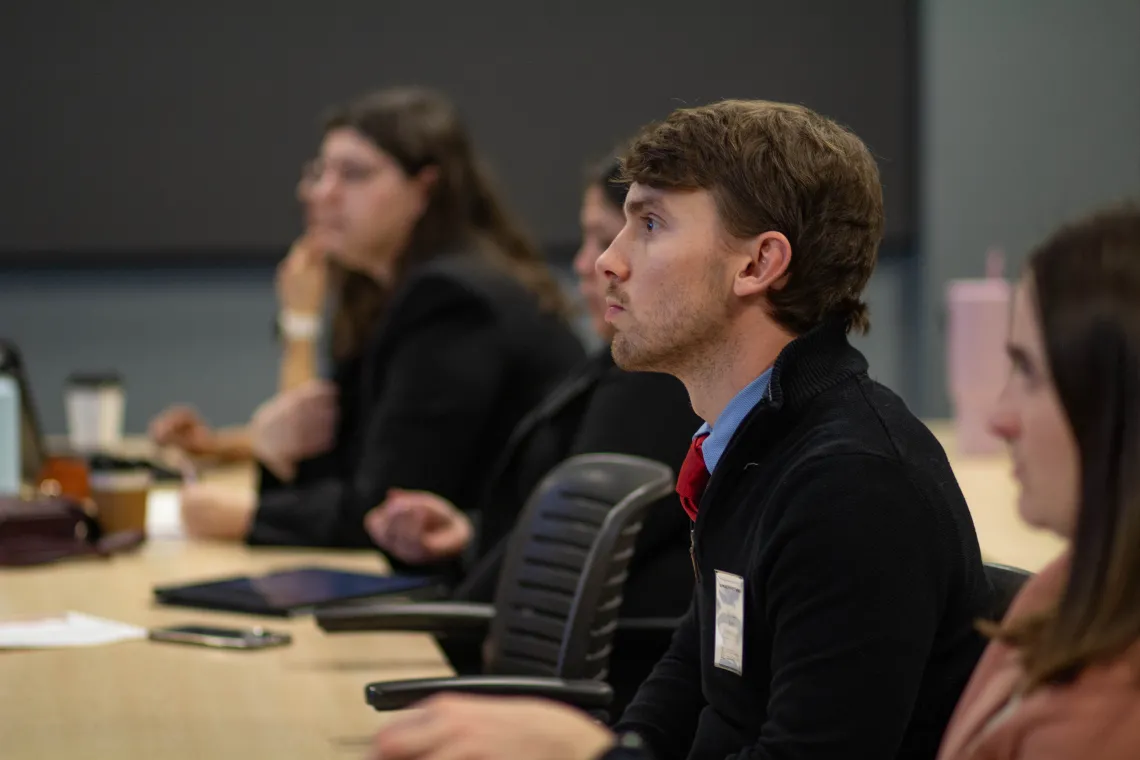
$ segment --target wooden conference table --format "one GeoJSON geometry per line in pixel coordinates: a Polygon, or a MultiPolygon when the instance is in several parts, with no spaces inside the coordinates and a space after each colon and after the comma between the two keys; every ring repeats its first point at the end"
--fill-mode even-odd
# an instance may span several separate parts
{"type": "MultiPolygon", "coordinates": [[[[131,760],[135,758],[264,758],[271,759],[363,757],[369,737],[386,718],[363,703],[363,685],[371,680],[440,676],[451,673],[433,640],[426,635],[380,633],[325,635],[309,619],[265,621],[266,627],[287,630],[295,636],[292,646],[255,652],[232,652],[135,640],[90,648],[0,652],[0,755],[4,760],[81,757],[85,760],[131,760]]],[[[153,585],[229,574],[256,573],[312,563],[373,572],[382,566],[375,553],[254,549],[232,545],[191,543],[161,531],[137,553],[104,561],[82,561],[22,570],[0,570],[0,617],[78,611],[144,627],[192,622],[244,626],[260,622],[248,617],[156,607],[150,602],[153,585]]],[[[1016,491],[1005,456],[971,459],[956,455],[952,430],[938,423],[931,425],[948,450],[971,508],[986,559],[1037,570],[1061,550],[1060,540],[1022,525],[1016,513],[1016,491]]],[[[170,494],[157,491],[151,502],[169,507],[170,494]]]]}
{"type": "Polygon", "coordinates": [[[970,508],[984,559],[1026,569],[1036,572],[1062,552],[1063,542],[1057,536],[1028,526],[1021,520],[1017,510],[1018,488],[1012,476],[1012,468],[1007,456],[967,457],[959,454],[952,426],[948,422],[938,421],[927,423],[947,451],[957,479],[970,508]]]}
{"type": "MultiPolygon", "coordinates": [[[[0,650],[0,759],[9,760],[80,758],[88,760],[267,758],[273,760],[364,757],[369,738],[387,717],[365,704],[363,687],[368,681],[451,675],[451,671],[431,636],[420,634],[367,633],[327,635],[309,618],[281,620],[154,606],[150,600],[153,585],[235,574],[258,573],[310,564],[370,572],[383,571],[383,562],[375,552],[283,550],[193,542],[168,537],[151,539],[139,552],[106,560],[78,561],[21,570],[0,569],[0,618],[76,611],[144,627],[194,623],[238,627],[256,625],[293,634],[291,646],[252,652],[230,651],[138,640],[93,647],[32,651],[0,650]]],[[[152,497],[152,506],[173,496],[158,489],[152,497]]]]}

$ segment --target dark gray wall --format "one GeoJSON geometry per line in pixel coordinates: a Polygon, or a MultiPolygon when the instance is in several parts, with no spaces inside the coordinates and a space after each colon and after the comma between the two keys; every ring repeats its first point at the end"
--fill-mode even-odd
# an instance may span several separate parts
{"type": "Polygon", "coordinates": [[[0,145],[5,145],[4,180],[0,185],[0,253],[27,250],[278,247],[297,232],[292,192],[300,165],[316,148],[318,115],[331,104],[376,87],[425,83],[453,96],[520,213],[545,244],[573,241],[582,168],[646,121],[662,117],[675,107],[729,97],[759,97],[803,102],[851,125],[881,157],[891,234],[913,233],[911,132],[912,96],[907,0],[778,2],[774,0],[712,0],[696,6],[686,0],[577,0],[566,2],[495,0],[479,3],[390,0],[158,3],[139,0],[10,0],[0,5],[0,145]]]}
{"type": "Polygon", "coordinates": [[[922,7],[921,224],[923,274],[920,306],[923,391],[919,406],[929,414],[946,414],[943,319],[945,285],[950,278],[981,276],[988,246],[1005,247],[1013,266],[1057,224],[1090,208],[1130,196],[1140,199],[1140,1],[1130,0],[925,0],[922,7]]]}
{"type": "MultiPolygon", "coordinates": [[[[5,254],[90,253],[89,265],[63,270],[0,269],[0,331],[23,347],[48,431],[63,430],[63,380],[71,371],[115,367],[129,383],[127,428],[140,432],[151,415],[173,400],[194,403],[216,423],[239,423],[274,388],[277,352],[270,333],[274,309],[271,266],[100,268],[97,253],[279,253],[297,229],[291,193],[299,165],[316,147],[318,115],[330,104],[375,87],[413,83],[439,87],[454,97],[522,217],[549,246],[574,241],[582,167],[642,124],[678,106],[729,97],[758,97],[803,102],[853,126],[881,159],[894,247],[913,231],[913,15],[906,0],[856,4],[841,0],[781,3],[770,0],[714,0],[697,8],[682,0],[540,3],[506,0],[480,4],[347,0],[321,6],[303,2],[158,4],[127,0],[36,2],[22,0],[0,6],[1,144],[8,146],[0,195],[0,267],[5,254]]],[[[906,387],[898,325],[903,324],[905,259],[886,264],[871,286],[876,329],[863,343],[882,379],[906,387]]]]}
{"type": "Polygon", "coordinates": [[[0,334],[16,341],[24,355],[45,431],[57,433],[66,431],[62,398],[65,379],[70,372],[113,367],[123,375],[128,389],[127,429],[138,433],[145,430],[148,417],[169,403],[182,400],[197,405],[213,422],[241,422],[275,388],[277,359],[272,327],[276,307],[272,268],[256,268],[207,271],[177,270],[159,271],[89,270],[17,272],[0,270],[0,334]]]}

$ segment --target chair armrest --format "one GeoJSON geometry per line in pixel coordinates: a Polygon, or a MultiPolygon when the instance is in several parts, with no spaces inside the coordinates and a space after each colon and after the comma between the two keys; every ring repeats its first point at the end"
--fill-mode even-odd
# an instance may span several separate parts
{"type": "Polygon", "coordinates": [[[319,627],[326,632],[371,631],[410,631],[438,633],[479,630],[487,630],[495,614],[493,605],[484,604],[449,602],[424,602],[420,603],[379,603],[371,605],[349,605],[342,607],[329,607],[317,610],[314,617],[319,627]]]}
{"type": "Polygon", "coordinates": [[[602,681],[582,679],[572,680],[553,678],[516,676],[464,676],[466,677],[420,679],[370,683],[365,688],[366,701],[379,711],[404,709],[432,695],[443,692],[500,696],[521,696],[540,697],[565,703],[583,709],[605,708],[614,698],[610,685],[602,681]]]}

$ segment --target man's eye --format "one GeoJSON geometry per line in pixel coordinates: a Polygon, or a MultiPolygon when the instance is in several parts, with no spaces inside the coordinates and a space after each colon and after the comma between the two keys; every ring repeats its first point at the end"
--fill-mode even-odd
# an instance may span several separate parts
{"type": "Polygon", "coordinates": [[[655,230],[656,226],[656,220],[650,217],[646,217],[644,220],[645,228],[647,232],[651,232],[655,230]]]}

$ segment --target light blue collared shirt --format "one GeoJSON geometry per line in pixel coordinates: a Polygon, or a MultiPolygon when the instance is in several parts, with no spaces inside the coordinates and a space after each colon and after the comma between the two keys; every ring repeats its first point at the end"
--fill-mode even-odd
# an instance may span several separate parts
{"type": "Polygon", "coordinates": [[[710,427],[706,421],[693,437],[695,438],[707,433],[708,437],[704,442],[701,449],[707,470],[712,473],[726,450],[731,439],[741,423],[748,415],[767,395],[772,371],[771,367],[735,395],[710,427]]]}

